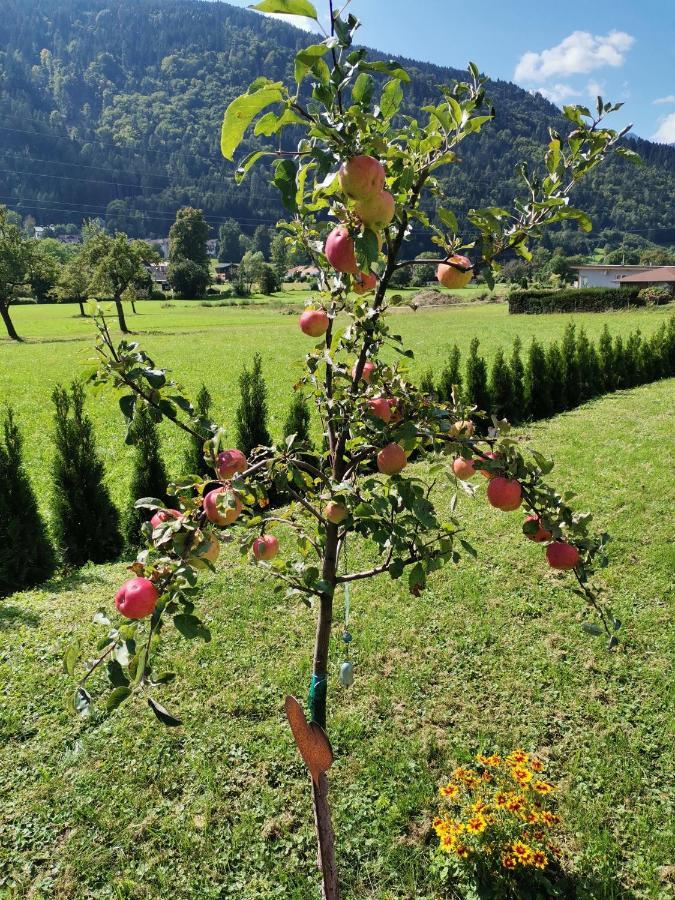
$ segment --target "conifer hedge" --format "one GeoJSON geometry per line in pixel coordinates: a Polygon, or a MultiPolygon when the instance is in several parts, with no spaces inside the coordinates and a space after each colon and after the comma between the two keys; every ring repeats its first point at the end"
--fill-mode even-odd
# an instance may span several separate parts
{"type": "Polygon", "coordinates": [[[521,339],[516,337],[510,357],[500,347],[496,352],[489,375],[485,361],[480,355],[478,338],[472,341],[465,369],[465,379],[462,387],[460,350],[456,345],[450,348],[447,364],[441,371],[436,392],[443,400],[454,383],[457,399],[499,418],[506,418],[513,424],[545,418],[576,407],[594,397],[619,389],[632,387],[675,375],[675,316],[671,316],[650,338],[645,338],[639,329],[624,339],[620,336],[612,337],[606,325],[596,345],[590,341],[583,328],[578,331],[572,322],[567,326],[560,343],[555,341],[545,347],[533,337],[523,363],[521,339]]]}
{"type": "Polygon", "coordinates": [[[600,312],[648,305],[647,296],[641,296],[639,287],[624,287],[618,288],[575,288],[559,290],[541,289],[532,289],[513,291],[508,297],[509,314],[529,314],[587,312],[600,312]]]}

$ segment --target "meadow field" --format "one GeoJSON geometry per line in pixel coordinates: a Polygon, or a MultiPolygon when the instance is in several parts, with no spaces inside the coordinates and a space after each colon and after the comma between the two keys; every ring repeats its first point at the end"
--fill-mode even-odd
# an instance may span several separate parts
{"type": "MultiPolygon", "coordinates": [[[[594,510],[598,527],[611,531],[610,565],[600,576],[624,625],[621,646],[614,652],[581,630],[582,611],[566,577],[545,567],[542,549],[521,538],[518,516],[489,509],[483,498],[460,500],[460,514],[480,557],[431,576],[430,589],[416,600],[403,585],[382,578],[356,586],[351,600],[356,682],[348,692],[337,684],[338,640],[331,654],[330,726],[336,760],[332,775],[334,812],[345,898],[454,898],[431,869],[431,828],[439,782],[475,753],[523,746],[544,755],[558,790],[569,898],[664,898],[672,896],[673,802],[669,695],[672,689],[672,477],[672,380],[605,397],[527,430],[535,443],[558,460],[551,478],[578,493],[577,505],[594,510]]],[[[100,708],[85,722],[66,709],[72,683],[60,668],[63,649],[75,637],[92,648],[101,632],[90,623],[98,607],[111,608],[114,590],[125,575],[124,564],[90,567],[0,604],[0,834],[0,896],[11,898],[311,898],[319,896],[306,776],[282,714],[284,693],[306,694],[314,614],[279,602],[259,573],[226,547],[215,575],[207,575],[200,610],[214,636],[209,644],[169,641],[176,681],[154,695],[184,719],[183,728],[164,730],[140,699],[108,716],[100,708]]],[[[224,345],[231,324],[209,346],[224,345]]],[[[291,327],[283,335],[295,343],[291,327]]]]}
{"type": "MultiPolygon", "coordinates": [[[[281,437],[294,383],[301,377],[305,351],[314,344],[298,330],[297,315],[306,292],[296,290],[267,301],[259,297],[247,305],[205,306],[195,301],[172,301],[168,307],[158,302],[138,302],[135,317],[128,309],[128,323],[140,345],[163,367],[169,367],[192,398],[204,382],[214,398],[214,419],[222,424],[229,440],[234,440],[239,373],[257,350],[262,354],[264,375],[269,389],[270,430],[275,440],[281,437]]],[[[0,396],[12,403],[20,426],[33,436],[26,443],[26,460],[36,476],[47,471],[53,453],[49,436],[54,418],[50,396],[55,385],[89,374],[96,365],[94,324],[90,318],[79,318],[77,306],[71,305],[15,306],[12,317],[25,343],[17,344],[0,337],[0,396]]],[[[545,344],[560,338],[569,320],[584,328],[591,339],[597,339],[606,322],[612,334],[626,335],[637,327],[648,337],[673,313],[673,305],[630,311],[569,315],[509,316],[505,303],[469,303],[458,306],[394,310],[391,326],[415,352],[415,359],[406,363],[415,379],[430,367],[439,372],[453,343],[459,344],[464,360],[472,337],[479,337],[481,350],[489,362],[498,346],[509,352],[515,336],[521,336],[525,352],[533,335],[545,344]]],[[[104,458],[112,494],[118,504],[126,503],[130,450],[123,445],[124,428],[114,391],[90,389],[87,409],[94,421],[99,448],[104,458]]],[[[163,425],[164,453],[171,475],[180,475],[185,440],[175,429],[163,425]]],[[[118,332],[111,306],[109,323],[114,336],[118,332]]]]}
{"type": "MultiPolygon", "coordinates": [[[[432,576],[429,591],[414,599],[403,585],[382,578],[356,586],[351,600],[355,685],[347,692],[337,684],[338,640],[333,648],[329,726],[335,751],[333,801],[344,896],[357,899],[456,897],[431,864],[431,825],[440,781],[475,753],[524,746],[548,758],[564,821],[563,862],[566,896],[585,898],[664,898],[673,896],[673,819],[671,718],[673,562],[672,413],[675,382],[670,380],[607,396],[526,430],[538,447],[558,460],[551,480],[578,493],[577,506],[594,510],[598,527],[611,532],[610,565],[600,576],[624,628],[621,646],[614,652],[582,630],[583,610],[567,579],[545,567],[542,550],[521,538],[518,514],[501,514],[487,506],[483,495],[460,501],[460,514],[480,557],[432,576]]],[[[91,619],[100,606],[111,610],[114,591],[125,575],[125,563],[86,568],[0,603],[0,835],[0,896],[10,898],[313,898],[318,891],[306,777],[283,717],[283,696],[306,694],[314,618],[309,610],[280,603],[260,574],[226,546],[214,574],[206,576],[200,612],[214,635],[209,644],[169,641],[177,681],[154,692],[185,724],[166,731],[139,699],[109,716],[100,708],[84,722],[66,708],[73,683],[61,670],[62,651],[75,638],[92,650],[99,635],[91,619]]],[[[226,308],[176,302],[169,308],[142,302],[130,321],[144,347],[175,372],[192,393],[204,381],[214,395],[216,412],[232,436],[238,372],[260,347],[270,394],[272,430],[279,435],[307,340],[278,304],[226,308]]],[[[0,342],[0,394],[13,404],[25,433],[28,464],[44,510],[48,510],[52,388],[91,367],[94,326],[68,306],[18,307],[13,314],[26,343],[0,342]]],[[[499,345],[559,338],[570,316],[509,317],[502,303],[396,313],[397,328],[417,354],[412,373],[442,365],[448,345],[456,341],[464,352],[476,334],[488,359],[499,345]]],[[[116,398],[108,390],[92,391],[88,403],[116,502],[125,503],[127,454],[116,398]]],[[[607,321],[612,333],[652,332],[672,310],[657,309],[573,317],[594,338],[607,321]]],[[[180,472],[181,439],[164,429],[164,452],[172,472],[180,472]]]]}

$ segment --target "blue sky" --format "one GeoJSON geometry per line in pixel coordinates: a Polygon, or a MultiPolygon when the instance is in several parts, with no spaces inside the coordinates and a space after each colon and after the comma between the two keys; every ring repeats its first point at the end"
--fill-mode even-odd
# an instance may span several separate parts
{"type": "MultiPolygon", "coordinates": [[[[381,51],[460,68],[473,59],[488,76],[513,81],[528,90],[539,90],[558,105],[575,102],[590,103],[599,91],[605,99],[625,101],[625,107],[616,115],[617,126],[633,122],[636,135],[675,144],[675,0],[567,0],[557,8],[540,0],[486,0],[462,6],[461,14],[453,14],[451,0],[351,0],[350,9],[364,22],[358,40],[381,51]]],[[[328,5],[327,0],[312,0],[322,16],[328,5]]],[[[234,5],[246,7],[252,0],[228,0],[234,5]]]]}

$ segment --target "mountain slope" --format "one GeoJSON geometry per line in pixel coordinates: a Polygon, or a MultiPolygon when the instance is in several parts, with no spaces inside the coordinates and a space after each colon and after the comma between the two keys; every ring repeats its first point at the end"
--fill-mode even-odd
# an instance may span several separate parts
{"type": "MultiPolygon", "coordinates": [[[[189,204],[203,208],[214,226],[230,215],[240,220],[244,232],[275,221],[281,209],[261,167],[238,188],[218,149],[220,123],[225,105],[259,75],[290,79],[293,52],[309,42],[307,34],[276,21],[228,5],[194,0],[3,0],[0,24],[0,180],[0,201],[36,218],[39,223],[77,221],[96,215],[135,236],[164,236],[178,206],[189,204]]],[[[447,181],[447,191],[461,213],[471,206],[508,203],[516,188],[514,166],[521,158],[536,159],[549,125],[564,127],[559,111],[547,101],[504,82],[491,82],[489,92],[497,108],[496,122],[465,144],[463,167],[454,167],[447,181]]],[[[616,159],[579,190],[574,201],[591,212],[596,230],[589,240],[570,229],[554,240],[570,251],[588,252],[605,239],[599,231],[614,228],[664,243],[675,241],[675,216],[670,199],[675,195],[675,149],[635,141],[647,164],[640,169],[616,159]]],[[[413,82],[408,91],[408,112],[431,100],[437,84],[462,75],[460,71],[409,61],[413,82]]]]}

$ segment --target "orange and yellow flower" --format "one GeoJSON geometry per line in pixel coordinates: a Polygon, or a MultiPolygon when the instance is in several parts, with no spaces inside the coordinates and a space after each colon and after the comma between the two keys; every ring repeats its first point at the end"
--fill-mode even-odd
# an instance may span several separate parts
{"type": "Polygon", "coordinates": [[[470,850],[467,846],[462,844],[458,844],[455,849],[456,855],[462,859],[468,858],[470,854],[470,850]]]}
{"type": "Polygon", "coordinates": [[[512,795],[507,792],[503,791],[497,791],[494,796],[494,803],[497,808],[502,809],[506,809],[512,795]]]}
{"type": "Polygon", "coordinates": [[[478,815],[470,818],[466,825],[467,832],[473,834],[478,834],[484,831],[487,826],[487,822],[484,816],[478,815]]]}
{"type": "Polygon", "coordinates": [[[458,785],[452,782],[448,782],[448,783],[440,788],[440,793],[442,797],[449,798],[454,798],[458,794],[460,789],[458,785]]]}
{"type": "Polygon", "coordinates": [[[532,772],[524,766],[517,766],[512,769],[512,776],[518,781],[521,786],[529,783],[533,777],[532,772]]]}
{"type": "Polygon", "coordinates": [[[553,787],[550,783],[539,780],[536,780],[532,786],[533,790],[543,795],[551,793],[553,791],[553,787]]]}
{"type": "Polygon", "coordinates": [[[509,765],[524,765],[528,763],[529,759],[529,754],[521,749],[517,749],[507,756],[506,761],[509,765]]]}
{"type": "Polygon", "coordinates": [[[546,855],[543,851],[533,850],[531,860],[532,865],[540,869],[544,869],[548,862],[546,855]]]}
{"type": "Polygon", "coordinates": [[[510,812],[515,813],[519,813],[523,811],[526,806],[526,802],[524,796],[518,795],[510,798],[507,803],[507,808],[510,812]]]}
{"type": "Polygon", "coordinates": [[[534,772],[538,773],[543,770],[543,765],[541,761],[533,758],[530,762],[530,767],[534,772]]]}
{"type": "Polygon", "coordinates": [[[513,870],[517,867],[518,861],[513,855],[509,853],[502,854],[501,862],[503,867],[509,870],[513,870]]]}
{"type": "Polygon", "coordinates": [[[513,855],[523,864],[527,864],[530,862],[533,852],[532,848],[528,845],[519,841],[513,843],[510,848],[513,855]]]}

